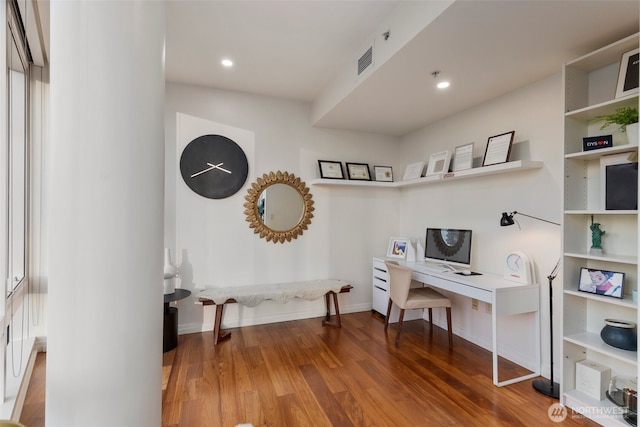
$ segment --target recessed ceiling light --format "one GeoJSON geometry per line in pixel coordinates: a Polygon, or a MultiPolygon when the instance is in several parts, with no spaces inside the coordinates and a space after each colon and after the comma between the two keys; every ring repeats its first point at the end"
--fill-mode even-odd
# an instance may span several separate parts
{"type": "Polygon", "coordinates": [[[233,66],[233,61],[225,58],[226,59],[222,59],[221,63],[223,66],[228,68],[233,66]]]}
{"type": "Polygon", "coordinates": [[[449,81],[444,80],[439,77],[440,72],[441,71],[437,70],[431,73],[433,77],[437,80],[437,85],[436,83],[437,88],[442,89],[448,88],[450,85],[449,81]]]}

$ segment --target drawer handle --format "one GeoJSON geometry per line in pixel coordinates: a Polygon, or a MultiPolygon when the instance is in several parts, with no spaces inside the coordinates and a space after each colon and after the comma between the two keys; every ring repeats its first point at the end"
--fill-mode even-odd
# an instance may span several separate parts
{"type": "Polygon", "coordinates": [[[380,271],[386,273],[387,273],[387,270],[381,269],[383,268],[374,267],[375,270],[380,271]]]}
{"type": "Polygon", "coordinates": [[[385,279],[381,278],[377,276],[374,276],[375,279],[382,281],[386,283],[388,281],[385,279]]]}
{"type": "Polygon", "coordinates": [[[387,292],[387,290],[382,288],[378,286],[373,285],[375,286],[374,287],[384,292],[387,292]]]}

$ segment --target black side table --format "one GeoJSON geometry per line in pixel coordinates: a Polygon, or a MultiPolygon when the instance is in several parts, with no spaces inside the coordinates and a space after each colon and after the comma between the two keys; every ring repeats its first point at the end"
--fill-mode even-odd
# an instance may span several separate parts
{"type": "Polygon", "coordinates": [[[191,291],[184,289],[175,289],[174,293],[164,295],[164,314],[163,337],[163,353],[171,350],[177,347],[178,327],[178,309],[175,307],[170,307],[170,302],[180,300],[186,298],[191,295],[191,291]]]}

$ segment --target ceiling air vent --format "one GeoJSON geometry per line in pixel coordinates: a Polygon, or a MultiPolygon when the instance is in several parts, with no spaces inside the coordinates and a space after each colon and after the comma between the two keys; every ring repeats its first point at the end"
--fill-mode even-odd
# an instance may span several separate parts
{"type": "Polygon", "coordinates": [[[362,74],[365,70],[373,64],[373,46],[372,46],[367,49],[367,50],[358,60],[358,73],[357,71],[358,76],[362,74]]]}

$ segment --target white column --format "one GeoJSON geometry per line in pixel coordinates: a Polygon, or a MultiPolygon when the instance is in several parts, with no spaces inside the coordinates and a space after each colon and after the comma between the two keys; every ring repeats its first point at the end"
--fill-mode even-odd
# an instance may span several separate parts
{"type": "Polygon", "coordinates": [[[162,303],[164,120],[164,44],[165,16],[164,1],[140,1],[64,0],[51,2],[51,124],[50,175],[49,303],[46,381],[46,425],[52,427],[140,427],[161,426],[162,303]]]}

